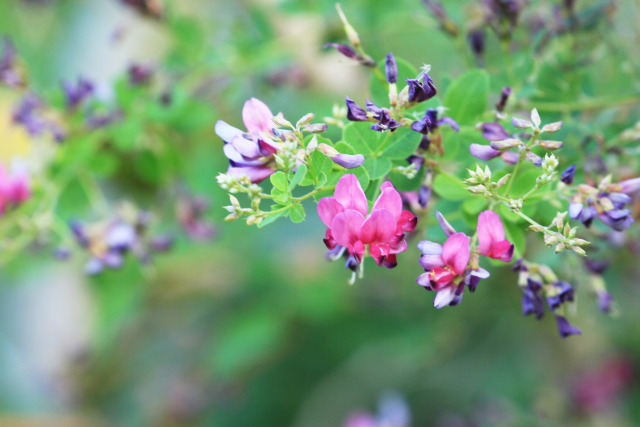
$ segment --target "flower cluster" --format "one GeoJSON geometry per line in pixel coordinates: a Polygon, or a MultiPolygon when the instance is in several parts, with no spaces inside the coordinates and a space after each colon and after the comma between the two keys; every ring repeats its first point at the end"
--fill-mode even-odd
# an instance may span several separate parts
{"type": "Polygon", "coordinates": [[[78,244],[87,251],[90,257],[85,266],[85,273],[89,275],[98,275],[105,269],[118,269],[124,264],[126,253],[132,253],[143,263],[149,263],[152,253],[168,251],[171,247],[173,239],[166,235],[147,236],[149,227],[152,221],[152,217],[148,212],[137,210],[132,205],[124,204],[118,214],[112,218],[92,224],[86,224],[76,221],[70,223],[71,230],[78,244]]]}
{"type": "Polygon", "coordinates": [[[539,136],[544,133],[553,133],[561,129],[562,122],[549,123],[541,127],[541,120],[537,110],[533,109],[531,113],[531,120],[526,120],[514,117],[510,120],[516,129],[529,131],[533,133],[523,133],[516,135],[510,135],[500,123],[496,122],[481,124],[482,136],[490,142],[489,146],[473,143],[470,147],[470,153],[475,157],[487,161],[499,156],[508,164],[516,164],[522,156],[537,167],[542,166],[542,158],[532,150],[538,146],[546,150],[554,150],[562,148],[563,144],[561,141],[545,140],[540,140],[539,136]]]}
{"type": "Polygon", "coordinates": [[[611,177],[609,176],[601,181],[597,188],[583,183],[578,185],[576,193],[572,196],[569,206],[569,216],[574,220],[580,220],[586,227],[590,227],[593,221],[597,217],[606,225],[617,231],[622,231],[629,228],[635,222],[627,206],[632,200],[631,196],[640,189],[640,178],[629,179],[618,183],[611,184],[611,177]]]}
{"type": "Polygon", "coordinates": [[[329,250],[335,250],[337,246],[345,247],[356,264],[360,264],[368,247],[369,253],[379,266],[384,264],[388,268],[394,268],[397,264],[396,254],[406,251],[405,232],[410,232],[415,229],[417,222],[417,217],[410,212],[402,209],[402,198],[390,182],[384,182],[380,188],[381,192],[370,212],[366,196],[356,176],[352,174],[345,174],[336,185],[334,196],[320,199],[317,210],[321,220],[328,227],[324,241],[329,250]]]}
{"type": "Polygon", "coordinates": [[[524,315],[535,314],[537,321],[544,317],[545,311],[545,302],[555,317],[560,335],[565,338],[571,335],[578,335],[582,332],[567,320],[564,307],[570,302],[574,302],[574,290],[568,282],[558,280],[554,273],[545,265],[530,263],[520,259],[514,264],[514,271],[519,273],[518,282],[522,292],[522,311],[524,315]]]}
{"type": "Polygon", "coordinates": [[[507,262],[511,261],[515,245],[505,239],[505,230],[499,217],[494,211],[486,210],[479,215],[477,227],[478,247],[471,248],[469,237],[461,232],[457,232],[438,211],[436,214],[439,222],[448,239],[443,245],[429,241],[421,241],[417,247],[423,252],[419,262],[426,271],[418,277],[417,282],[427,290],[437,292],[434,302],[435,308],[441,308],[448,305],[456,305],[460,303],[466,286],[471,292],[475,291],[480,279],[489,278],[489,272],[479,266],[479,255],[507,262]]]}

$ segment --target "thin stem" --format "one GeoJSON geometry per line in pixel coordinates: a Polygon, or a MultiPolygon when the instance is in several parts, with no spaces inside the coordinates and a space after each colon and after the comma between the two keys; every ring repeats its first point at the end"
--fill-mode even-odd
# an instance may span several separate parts
{"type": "Polygon", "coordinates": [[[518,161],[511,176],[510,177],[505,190],[505,197],[507,197],[508,198],[511,188],[519,171],[521,165],[523,161],[526,154],[527,153],[523,150],[520,154],[518,161]]]}

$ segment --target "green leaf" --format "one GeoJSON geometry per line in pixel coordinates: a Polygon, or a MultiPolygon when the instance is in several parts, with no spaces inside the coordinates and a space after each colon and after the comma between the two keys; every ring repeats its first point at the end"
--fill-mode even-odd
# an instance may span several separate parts
{"type": "Polygon", "coordinates": [[[485,209],[487,205],[487,200],[483,197],[474,197],[464,201],[462,205],[462,209],[467,213],[471,215],[478,215],[481,211],[485,209]]]}
{"type": "Polygon", "coordinates": [[[392,172],[388,175],[390,180],[398,191],[406,192],[415,191],[419,189],[424,178],[426,172],[423,167],[416,175],[413,179],[408,179],[405,175],[398,173],[392,172]]]}
{"type": "Polygon", "coordinates": [[[275,196],[273,200],[277,203],[281,205],[288,205],[289,203],[289,198],[290,194],[288,191],[284,192],[274,187],[271,192],[271,195],[275,196]]]}
{"type": "Polygon", "coordinates": [[[270,176],[270,180],[273,186],[277,189],[283,192],[288,192],[288,183],[287,178],[284,172],[280,171],[278,171],[270,176]]]}
{"type": "Polygon", "coordinates": [[[374,180],[382,177],[389,173],[390,169],[391,171],[392,164],[390,160],[386,158],[370,158],[365,161],[363,166],[369,174],[370,179],[374,180]]]}
{"type": "Polygon", "coordinates": [[[302,164],[298,166],[296,173],[295,173],[290,181],[290,190],[292,190],[299,184],[300,184],[306,175],[307,171],[307,169],[306,165],[302,164]]]}
{"type": "MultiPolygon", "coordinates": [[[[284,209],[283,210],[274,214],[271,214],[261,221],[256,227],[261,228],[276,221],[278,219],[288,214],[288,210],[284,209]]],[[[272,207],[272,211],[277,209],[281,209],[281,206],[277,205],[273,205],[272,207]]]]}
{"type": "Polygon", "coordinates": [[[421,140],[421,135],[418,133],[406,128],[398,128],[395,132],[381,152],[381,156],[397,160],[404,160],[415,152],[421,140]]]}
{"type": "Polygon", "coordinates": [[[352,122],[345,127],[343,133],[343,140],[353,148],[357,154],[362,154],[366,157],[370,157],[376,152],[381,140],[383,134],[372,130],[369,122],[352,122]]]}
{"type": "Polygon", "coordinates": [[[366,191],[367,187],[369,186],[369,182],[370,180],[369,175],[364,167],[360,166],[360,167],[350,170],[349,173],[355,174],[357,178],[364,191],[366,191]]]}
{"type": "Polygon", "coordinates": [[[290,220],[291,218],[292,222],[297,223],[302,222],[305,218],[305,211],[304,207],[300,204],[296,204],[291,207],[291,208],[289,212],[290,220]]]}
{"type": "Polygon", "coordinates": [[[439,173],[435,178],[433,184],[433,190],[440,196],[445,199],[450,200],[462,200],[468,197],[470,194],[462,185],[458,184],[448,177],[439,173]]]}
{"type": "Polygon", "coordinates": [[[453,82],[446,92],[445,99],[445,105],[448,109],[448,115],[462,125],[469,124],[474,124],[476,120],[487,108],[489,91],[489,76],[487,72],[483,70],[472,70],[465,73],[453,82]]]}

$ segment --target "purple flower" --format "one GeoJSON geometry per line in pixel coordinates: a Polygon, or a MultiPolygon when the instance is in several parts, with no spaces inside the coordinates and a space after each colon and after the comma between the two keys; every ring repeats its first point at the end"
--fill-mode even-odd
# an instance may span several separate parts
{"type": "MultiPolygon", "coordinates": [[[[622,231],[628,229],[634,222],[631,211],[625,206],[633,200],[629,195],[621,192],[614,192],[600,191],[593,187],[582,184],[578,186],[578,191],[572,198],[569,205],[569,215],[571,219],[581,221],[586,227],[590,227],[593,220],[597,217],[606,225],[617,231],[622,231]]],[[[620,184],[613,184],[608,188],[620,188],[620,184]]]]}
{"type": "Polygon", "coordinates": [[[155,71],[155,67],[148,65],[136,64],[132,64],[128,69],[129,81],[131,85],[136,86],[142,85],[148,83],[152,76],[155,71]]]}
{"type": "Polygon", "coordinates": [[[499,101],[496,105],[496,110],[499,112],[503,112],[506,106],[506,104],[509,98],[512,93],[512,91],[511,87],[507,86],[502,89],[501,94],[499,101]]]}
{"type": "Polygon", "coordinates": [[[354,101],[347,96],[346,98],[347,114],[347,119],[350,121],[369,121],[369,117],[366,111],[361,107],[354,101]]]}
{"type": "Polygon", "coordinates": [[[496,122],[492,122],[488,123],[483,123],[481,127],[482,133],[482,137],[490,141],[500,141],[505,140],[510,138],[510,135],[506,131],[502,125],[496,122]]]}
{"type": "Polygon", "coordinates": [[[569,185],[573,184],[575,173],[576,173],[577,165],[573,164],[563,171],[561,175],[561,181],[566,184],[569,185]]]}
{"type": "Polygon", "coordinates": [[[276,143],[271,139],[275,137],[272,129],[273,125],[272,118],[274,117],[268,106],[255,97],[245,102],[242,114],[247,133],[242,131],[219,119],[215,126],[215,132],[225,143],[223,150],[230,163],[227,173],[235,175],[247,175],[253,183],[258,183],[265,179],[275,172],[273,165],[274,161],[273,156],[278,150],[276,143]]]}
{"type": "Polygon", "coordinates": [[[413,79],[405,78],[408,86],[408,101],[412,103],[420,103],[428,100],[432,98],[437,94],[437,90],[432,79],[425,73],[417,79],[413,79]]]}
{"type": "Polygon", "coordinates": [[[364,66],[373,68],[377,67],[376,62],[369,58],[365,58],[359,54],[351,47],[349,45],[336,43],[327,43],[323,46],[326,49],[331,47],[336,49],[339,52],[346,57],[357,61],[364,66]]]}
{"type": "Polygon", "coordinates": [[[487,161],[501,155],[500,151],[496,150],[489,146],[473,143],[469,146],[470,154],[479,159],[487,161]]]}
{"type": "Polygon", "coordinates": [[[94,88],[93,83],[86,79],[80,77],[75,85],[69,82],[63,82],[62,84],[64,93],[65,93],[67,109],[72,110],[79,106],[82,102],[93,94],[94,88]]]}
{"type": "Polygon", "coordinates": [[[19,70],[16,63],[16,52],[13,44],[10,38],[4,37],[2,40],[2,56],[0,56],[0,82],[10,87],[19,87],[24,85],[24,79],[22,74],[19,70]]]}
{"type": "Polygon", "coordinates": [[[538,321],[544,316],[544,299],[541,293],[542,289],[542,283],[539,281],[528,277],[526,287],[522,289],[522,311],[523,315],[535,314],[538,321]]]}
{"type": "Polygon", "coordinates": [[[394,84],[397,82],[398,72],[397,64],[394,57],[392,53],[388,53],[386,57],[385,66],[385,71],[388,84],[394,84]]]}
{"type": "Polygon", "coordinates": [[[215,235],[215,228],[211,223],[206,220],[205,215],[209,208],[209,202],[203,197],[196,197],[185,195],[178,200],[176,207],[176,216],[180,225],[190,238],[196,241],[204,241],[212,239],[215,235]]]}
{"type": "Polygon", "coordinates": [[[413,122],[410,129],[425,135],[435,132],[441,125],[449,125],[455,132],[459,131],[459,124],[449,117],[445,117],[438,119],[438,109],[427,109],[424,116],[419,120],[413,122]]]}
{"type": "Polygon", "coordinates": [[[324,143],[320,143],[317,148],[317,149],[328,157],[337,164],[347,169],[352,169],[360,166],[364,163],[365,159],[362,154],[351,155],[339,153],[336,149],[324,143]]]}
{"type": "Polygon", "coordinates": [[[343,55],[349,59],[360,60],[360,56],[349,46],[345,44],[333,43],[327,43],[324,45],[324,49],[330,48],[330,47],[334,48],[343,55]]]}
{"type": "Polygon", "coordinates": [[[581,335],[581,330],[571,325],[565,317],[559,315],[555,315],[559,332],[562,338],[565,338],[571,335],[581,335]]]}
{"type": "Polygon", "coordinates": [[[480,59],[483,57],[485,51],[486,39],[485,30],[481,28],[470,31],[467,36],[472,51],[477,58],[480,59]]]}
{"type": "Polygon", "coordinates": [[[39,98],[32,94],[26,94],[21,100],[17,107],[13,110],[12,120],[14,123],[21,124],[32,137],[40,136],[46,132],[48,132],[60,143],[65,137],[61,128],[55,123],[43,117],[41,113],[44,105],[39,98]]]}
{"type": "Polygon", "coordinates": [[[547,290],[547,300],[550,310],[554,312],[562,305],[567,302],[574,301],[574,290],[568,282],[562,281],[556,281],[550,286],[550,290],[547,290]]]}

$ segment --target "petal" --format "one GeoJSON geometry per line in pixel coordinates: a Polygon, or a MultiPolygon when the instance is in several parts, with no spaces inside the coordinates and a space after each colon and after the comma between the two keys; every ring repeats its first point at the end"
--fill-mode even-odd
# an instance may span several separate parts
{"type": "Polygon", "coordinates": [[[375,202],[372,209],[372,212],[381,209],[389,211],[393,216],[395,222],[399,219],[402,212],[402,199],[399,193],[395,189],[391,183],[386,182],[381,185],[382,192],[375,202]]]}
{"type": "Polygon", "coordinates": [[[352,174],[347,174],[340,178],[340,179],[336,186],[334,194],[335,199],[346,209],[352,209],[357,211],[362,214],[363,217],[367,215],[368,211],[368,202],[360,184],[356,176],[352,174]]]}
{"type": "Polygon", "coordinates": [[[573,202],[569,204],[569,215],[572,220],[573,220],[577,219],[580,215],[582,211],[584,206],[580,203],[578,202],[573,202]]]}
{"type": "Polygon", "coordinates": [[[247,129],[251,133],[260,133],[258,132],[272,133],[273,124],[272,119],[274,116],[268,106],[261,101],[255,98],[252,98],[245,102],[242,113],[243,121],[247,129]]]}
{"type": "Polygon", "coordinates": [[[242,136],[234,136],[231,141],[231,145],[239,154],[248,159],[254,159],[262,156],[259,150],[258,144],[255,141],[247,139],[242,136]]]}
{"type": "Polygon", "coordinates": [[[357,211],[349,209],[337,214],[334,218],[331,225],[331,229],[334,239],[339,245],[344,246],[352,250],[356,242],[360,240],[360,231],[365,218],[357,211]]]}
{"type": "Polygon", "coordinates": [[[442,229],[447,237],[448,237],[456,233],[455,229],[450,225],[450,224],[439,211],[436,211],[436,217],[442,229]]]}
{"type": "Polygon", "coordinates": [[[444,262],[441,255],[421,255],[419,262],[425,271],[429,271],[437,267],[444,267],[444,262]]]}
{"type": "Polygon", "coordinates": [[[463,275],[469,261],[470,256],[469,237],[460,232],[454,234],[449,237],[443,246],[442,258],[446,265],[451,267],[458,275],[463,275]]]}
{"type": "Polygon", "coordinates": [[[422,251],[423,255],[442,255],[442,245],[431,241],[424,240],[418,243],[417,248],[422,251]]]}
{"type": "Polygon", "coordinates": [[[504,140],[509,138],[508,134],[502,125],[498,123],[493,122],[491,123],[486,123],[482,124],[482,137],[490,141],[497,141],[504,140]]]}
{"type": "Polygon", "coordinates": [[[488,161],[500,155],[500,151],[494,149],[487,145],[483,145],[472,143],[469,148],[471,155],[482,160],[488,161]]]}
{"type": "Polygon", "coordinates": [[[434,306],[439,309],[448,305],[449,305],[456,295],[456,287],[449,286],[437,292],[436,296],[434,300],[434,306]]]}
{"type": "Polygon", "coordinates": [[[519,154],[513,151],[504,151],[506,152],[502,153],[501,157],[504,162],[508,164],[513,165],[517,164],[519,160],[519,154]]]}
{"type": "Polygon", "coordinates": [[[427,272],[419,275],[416,281],[419,285],[424,287],[428,290],[432,290],[432,286],[430,276],[431,275],[427,272]]]}
{"type": "Polygon", "coordinates": [[[491,251],[490,257],[494,259],[500,260],[506,262],[510,262],[513,256],[514,246],[513,244],[506,240],[504,240],[494,244],[491,251]]]}
{"type": "Polygon", "coordinates": [[[402,231],[406,232],[410,232],[414,231],[417,225],[418,219],[413,213],[407,210],[403,210],[401,214],[397,221],[399,226],[402,231]]]}
{"type": "Polygon", "coordinates": [[[373,211],[371,215],[366,219],[362,225],[361,236],[361,241],[366,244],[373,243],[383,243],[387,242],[395,235],[396,227],[396,223],[392,214],[388,211],[384,209],[373,211]]]}
{"type": "Polygon", "coordinates": [[[336,199],[332,197],[325,197],[320,200],[317,207],[317,211],[320,218],[324,225],[330,228],[333,220],[335,216],[339,213],[344,211],[344,207],[338,203],[336,199]]]}
{"type": "Polygon", "coordinates": [[[233,138],[237,136],[243,136],[244,132],[232,126],[221,120],[217,120],[215,127],[215,133],[226,143],[230,143],[233,138]]]}
{"type": "Polygon", "coordinates": [[[487,210],[480,213],[477,226],[478,238],[478,243],[480,251],[483,256],[490,256],[493,246],[497,243],[505,240],[505,235],[504,228],[499,216],[494,212],[490,210],[487,210]]]}
{"type": "Polygon", "coordinates": [[[236,176],[245,175],[250,178],[252,183],[258,183],[262,181],[274,173],[275,171],[269,167],[265,166],[249,166],[245,167],[229,167],[227,173],[231,174],[236,176]]]}

